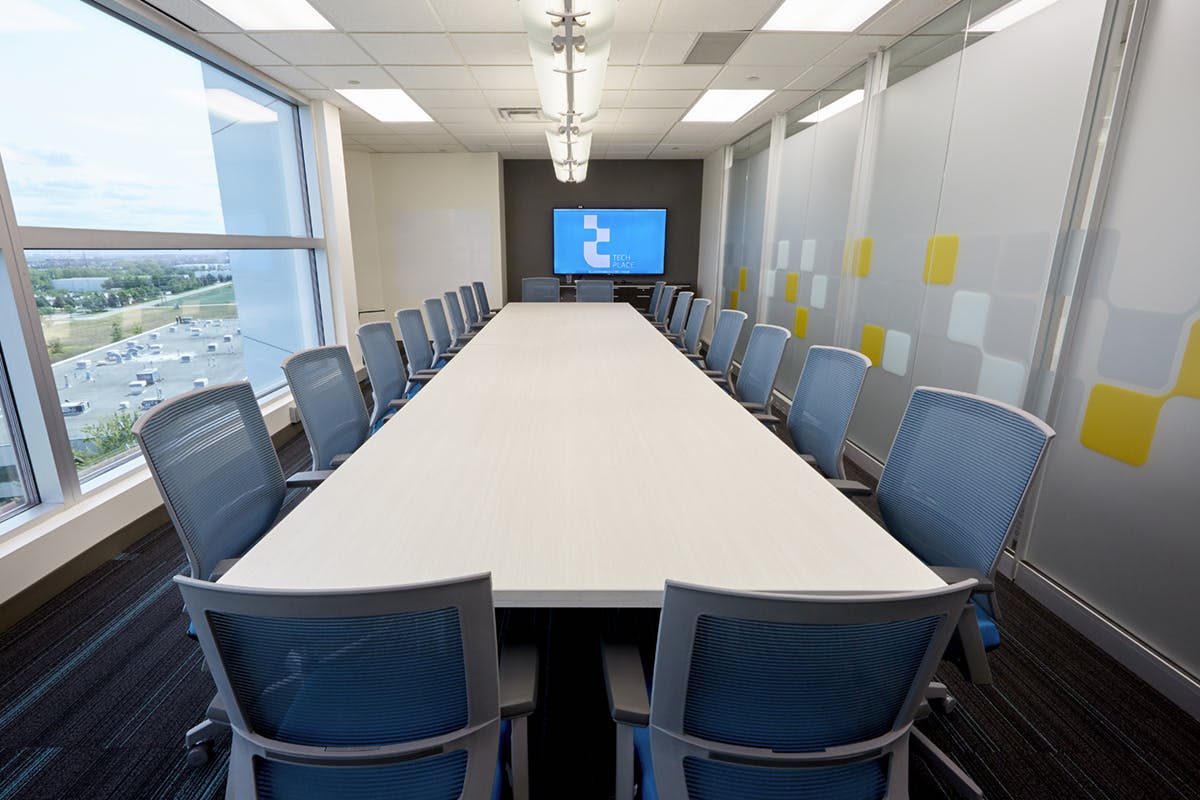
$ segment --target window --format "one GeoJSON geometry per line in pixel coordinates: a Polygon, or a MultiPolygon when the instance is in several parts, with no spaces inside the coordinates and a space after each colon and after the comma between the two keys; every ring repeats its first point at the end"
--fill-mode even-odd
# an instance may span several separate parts
{"type": "Polygon", "coordinates": [[[0,225],[0,246],[14,278],[0,288],[22,312],[20,322],[2,327],[17,395],[5,389],[0,412],[0,517],[36,502],[34,477],[45,497],[80,497],[80,484],[138,453],[130,430],[137,417],[172,396],[220,382],[248,379],[261,397],[285,384],[280,365],[288,354],[324,341],[317,265],[323,241],[313,238],[301,130],[307,115],[295,102],[250,83],[143,28],[116,5],[112,11],[85,0],[10,0],[0,36],[0,151],[0,207],[10,206],[16,227],[0,225]],[[24,409],[36,435],[21,438],[15,420],[24,409]]]}

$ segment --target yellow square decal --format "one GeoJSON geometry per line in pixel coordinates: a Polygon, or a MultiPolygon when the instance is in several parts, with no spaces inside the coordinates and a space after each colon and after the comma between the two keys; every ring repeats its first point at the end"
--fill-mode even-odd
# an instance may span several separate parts
{"type": "Polygon", "coordinates": [[[1193,324],[1179,369],[1176,384],[1172,394],[1178,396],[1200,399],[1200,319],[1193,324]]]}
{"type": "Polygon", "coordinates": [[[796,302],[797,293],[798,289],[799,277],[798,273],[794,272],[788,272],[785,285],[785,300],[790,303],[796,302]]]}
{"type": "Polygon", "coordinates": [[[869,358],[873,366],[879,366],[882,360],[885,332],[882,326],[867,324],[863,326],[860,351],[869,358]]]}
{"type": "Polygon", "coordinates": [[[1096,384],[1091,391],[1080,433],[1080,441],[1085,447],[1134,466],[1141,466],[1146,462],[1151,448],[1159,415],[1166,398],[1147,394],[1105,384],[1096,384]]]}
{"type": "Polygon", "coordinates": [[[799,338],[806,338],[809,310],[804,307],[798,307],[795,313],[793,331],[794,335],[799,338]]]}
{"type": "Polygon", "coordinates": [[[745,291],[747,283],[747,268],[744,267],[739,270],[739,280],[738,291],[745,291]]]}
{"type": "Polygon", "coordinates": [[[739,293],[738,291],[731,291],[731,297],[729,307],[731,309],[736,310],[738,309],[739,293]]]}
{"type": "Polygon", "coordinates": [[[873,248],[873,238],[869,237],[865,237],[857,240],[854,245],[853,266],[853,273],[859,277],[867,277],[870,273],[871,263],[873,248]]]}
{"type": "Polygon", "coordinates": [[[930,237],[927,247],[923,276],[924,282],[931,284],[950,285],[954,280],[960,239],[959,235],[935,235],[930,237]]]}

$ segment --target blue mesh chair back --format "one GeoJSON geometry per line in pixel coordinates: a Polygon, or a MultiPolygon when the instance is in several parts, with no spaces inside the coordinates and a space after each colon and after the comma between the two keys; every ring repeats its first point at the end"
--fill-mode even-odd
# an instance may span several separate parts
{"type": "Polygon", "coordinates": [[[655,312],[654,321],[659,324],[665,324],[667,320],[668,315],[677,287],[673,286],[665,286],[660,296],[658,306],[655,312]]]}
{"type": "Polygon", "coordinates": [[[132,429],[183,545],[192,577],[207,580],[221,560],[239,557],[269,529],[279,513],[285,494],[284,477],[253,391],[248,382],[215,385],[171,398],[139,417],[132,429]]]}
{"type": "Polygon", "coordinates": [[[446,291],[443,296],[445,301],[445,306],[449,315],[453,336],[453,343],[457,345],[461,337],[468,333],[467,327],[462,312],[457,293],[452,291],[446,291]]]}
{"type": "Polygon", "coordinates": [[[435,359],[444,355],[451,349],[453,340],[446,318],[442,301],[437,298],[430,298],[423,301],[423,307],[429,323],[429,329],[432,337],[434,354],[435,359]]]}
{"type": "Polygon", "coordinates": [[[484,316],[490,315],[492,312],[486,293],[485,284],[481,281],[474,281],[472,285],[480,313],[484,316]]]}
{"type": "Polygon", "coordinates": [[[312,451],[314,469],[330,469],[335,456],[353,453],[369,437],[370,423],[362,393],[347,350],[342,346],[322,346],[298,352],[286,359],[282,366],[312,451]]]}
{"type": "Polygon", "coordinates": [[[885,798],[897,785],[907,787],[907,734],[970,590],[977,584],[973,580],[925,592],[860,595],[789,595],[746,593],[667,583],[660,623],[651,699],[650,738],[655,781],[661,797],[733,800],[750,797],[885,798]]]}
{"type": "Polygon", "coordinates": [[[744,402],[767,405],[790,332],[779,326],[763,324],[756,324],[753,328],[749,339],[735,386],[735,395],[744,402]]]}
{"type": "Polygon", "coordinates": [[[724,374],[728,374],[732,360],[734,350],[744,324],[749,316],[744,312],[731,309],[723,309],[719,314],[715,325],[711,342],[706,352],[704,362],[707,369],[718,371],[724,374]]]}
{"type": "Polygon", "coordinates": [[[522,279],[522,302],[559,302],[560,288],[558,277],[532,277],[522,279]]]}
{"type": "Polygon", "coordinates": [[[410,376],[420,371],[432,368],[434,355],[420,309],[401,309],[396,314],[397,322],[399,327],[405,355],[408,365],[408,372],[410,376]]]}
{"type": "Polygon", "coordinates": [[[788,434],[797,452],[814,456],[820,471],[829,478],[844,479],[842,459],[846,433],[871,361],[860,352],[830,346],[813,346],[808,351],[786,422],[788,434]]]}
{"type": "Polygon", "coordinates": [[[646,314],[654,315],[657,311],[657,306],[663,289],[666,285],[665,281],[656,281],[651,292],[646,314]]]}
{"type": "Polygon", "coordinates": [[[667,326],[667,332],[673,334],[682,334],[694,293],[689,291],[685,291],[678,294],[675,300],[675,306],[667,326]]]}
{"type": "Polygon", "coordinates": [[[364,324],[358,328],[357,335],[371,386],[373,406],[369,424],[374,428],[388,412],[390,402],[403,396],[407,382],[403,363],[395,337],[395,332],[390,322],[382,321],[364,324]]]}
{"type": "Polygon", "coordinates": [[[918,386],[911,397],[876,489],[880,510],[889,531],[915,555],[931,566],[971,568],[990,578],[1019,509],[1054,432],[1047,424],[1021,409],[967,393],[918,386]]]}
{"type": "Polygon", "coordinates": [[[470,325],[476,325],[480,323],[481,319],[475,300],[475,294],[472,286],[465,285],[458,288],[461,296],[466,318],[470,325]]]}
{"type": "Polygon", "coordinates": [[[709,299],[702,298],[693,300],[684,331],[683,346],[686,352],[693,354],[697,353],[704,322],[711,303],[709,299]]]}
{"type": "Polygon", "coordinates": [[[235,796],[372,798],[381,796],[429,799],[490,797],[493,786],[499,742],[498,666],[490,578],[483,575],[421,586],[318,592],[268,590],[203,583],[180,577],[178,582],[221,698],[225,703],[235,737],[229,777],[235,796]]]}
{"type": "Polygon", "coordinates": [[[614,301],[615,292],[613,281],[603,280],[581,280],[576,283],[576,302],[605,302],[610,303],[614,301]]]}

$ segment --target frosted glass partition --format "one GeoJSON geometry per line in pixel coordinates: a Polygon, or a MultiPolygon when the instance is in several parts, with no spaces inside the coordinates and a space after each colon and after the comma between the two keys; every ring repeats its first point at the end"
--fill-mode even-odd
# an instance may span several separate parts
{"type": "MultiPolygon", "coordinates": [[[[758,319],[758,298],[765,213],[769,150],[757,145],[749,155],[739,156],[735,147],[735,156],[729,172],[729,187],[722,287],[722,307],[739,309],[749,314],[735,353],[735,358],[740,360],[751,327],[758,319]]],[[[760,134],[752,134],[752,139],[757,139],[760,134]]]]}
{"type": "Polygon", "coordinates": [[[1192,674],[1200,678],[1200,642],[1194,618],[1196,571],[1200,561],[1200,492],[1200,276],[1194,239],[1200,212],[1200,193],[1186,189],[1200,183],[1200,152],[1193,141],[1200,126],[1200,94],[1179,81],[1195,71],[1194,31],[1200,30],[1200,5],[1193,0],[1160,0],[1150,6],[1115,160],[1097,246],[1072,348],[1062,367],[1063,395],[1053,423],[1059,435],[1050,453],[1025,556],[1039,569],[1192,674]]]}
{"type": "Polygon", "coordinates": [[[796,385],[808,348],[814,344],[834,344],[838,291],[862,115],[860,104],[788,136],[783,142],[775,232],[773,269],[766,271],[766,321],[792,330],[776,382],[777,388],[789,397],[796,385]]]}

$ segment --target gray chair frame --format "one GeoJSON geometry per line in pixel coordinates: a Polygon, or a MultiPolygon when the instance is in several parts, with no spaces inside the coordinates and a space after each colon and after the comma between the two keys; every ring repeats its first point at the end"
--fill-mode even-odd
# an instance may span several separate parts
{"type": "Polygon", "coordinates": [[[309,441],[315,470],[336,468],[367,440],[370,433],[369,417],[355,371],[346,348],[338,344],[306,349],[293,354],[283,361],[282,368],[290,388],[301,422],[309,441]],[[346,395],[341,419],[329,420],[315,406],[321,399],[306,382],[304,372],[307,367],[322,362],[333,367],[346,395]]]}
{"type": "Polygon", "coordinates": [[[373,405],[369,424],[373,428],[407,403],[403,396],[407,382],[405,368],[397,344],[395,330],[389,320],[361,324],[356,332],[371,387],[373,405]]]}
{"type": "Polygon", "coordinates": [[[513,717],[512,756],[514,793],[520,798],[528,797],[526,718],[533,709],[536,687],[536,654],[520,653],[523,684],[501,688],[490,575],[485,574],[417,585],[343,591],[290,591],[210,584],[180,576],[176,580],[191,615],[220,696],[225,703],[234,736],[228,776],[230,798],[257,797],[252,759],[257,758],[325,768],[380,766],[462,749],[469,752],[462,799],[490,798],[495,778],[503,693],[523,695],[518,715],[513,717]],[[425,612],[450,607],[458,611],[465,665],[468,719],[461,729],[434,737],[373,747],[345,747],[302,745],[275,739],[254,730],[243,702],[254,698],[241,698],[223,661],[221,647],[208,619],[211,612],[280,619],[324,619],[355,618],[425,612]]]}
{"type": "Polygon", "coordinates": [[[441,369],[433,366],[435,356],[422,315],[419,309],[412,308],[396,311],[396,317],[408,366],[406,393],[416,385],[426,383],[438,374],[441,369]]]}
{"type": "Polygon", "coordinates": [[[459,290],[467,322],[469,326],[472,330],[478,330],[482,328],[488,320],[482,319],[479,312],[476,304],[475,291],[472,285],[461,285],[459,290]]]}
{"type": "Polygon", "coordinates": [[[664,330],[664,334],[678,345],[682,342],[684,328],[694,296],[694,292],[685,291],[677,294],[673,311],[664,330]]]}
{"type": "Polygon", "coordinates": [[[472,285],[480,316],[482,320],[487,321],[494,317],[499,311],[499,309],[493,310],[488,301],[485,284],[481,281],[473,281],[472,285]]]}
{"type": "Polygon", "coordinates": [[[712,339],[704,356],[694,355],[688,357],[698,362],[705,374],[719,382],[727,382],[732,364],[733,355],[741,332],[748,317],[747,312],[731,309],[724,309],[719,312],[714,328],[712,339]]]}
{"type": "Polygon", "coordinates": [[[453,345],[453,336],[447,321],[443,301],[437,297],[424,300],[422,305],[429,325],[429,331],[432,337],[435,364],[438,360],[448,360],[461,351],[462,347],[453,345]]]}
{"type": "Polygon", "coordinates": [[[557,277],[528,277],[522,279],[522,302],[560,302],[560,283],[557,277]]]}
{"type": "Polygon", "coordinates": [[[666,281],[656,281],[652,289],[647,308],[642,314],[648,319],[652,320],[657,312],[658,303],[663,289],[666,285],[666,281]]]}
{"type": "Polygon", "coordinates": [[[668,316],[674,296],[679,287],[667,284],[660,295],[659,302],[652,320],[653,324],[660,329],[665,329],[668,316]]]}
{"type": "Polygon", "coordinates": [[[799,769],[830,766],[892,755],[887,798],[897,800],[908,797],[908,752],[911,744],[932,760],[930,765],[955,785],[965,797],[982,798],[981,790],[966,774],[912,725],[915,719],[929,708],[924,695],[952,634],[959,610],[976,584],[971,579],[925,592],[858,594],[771,594],[718,589],[667,581],[658,634],[652,694],[648,699],[640,657],[634,646],[604,644],[603,661],[611,715],[617,725],[617,800],[632,800],[634,769],[633,728],[648,726],[657,787],[662,798],[688,798],[683,766],[685,757],[712,759],[752,766],[799,769]],[[871,740],[813,751],[785,752],[707,740],[685,733],[684,718],[688,683],[697,622],[703,615],[760,622],[829,625],[850,625],[896,622],[933,616],[941,617],[890,731],[871,740]]]}
{"type": "Polygon", "coordinates": [[[786,345],[791,336],[791,332],[780,326],[758,323],[753,326],[733,390],[733,394],[748,411],[761,412],[769,408],[775,381],[786,345]]]}
{"type": "Polygon", "coordinates": [[[682,351],[689,356],[698,354],[700,339],[706,317],[712,302],[709,298],[697,298],[692,301],[688,316],[687,323],[684,329],[681,342],[679,346],[682,351]]]}
{"type": "Polygon", "coordinates": [[[452,333],[452,346],[461,347],[475,335],[467,328],[457,293],[453,291],[448,291],[443,294],[445,306],[449,315],[452,333]]]}
{"type": "Polygon", "coordinates": [[[597,280],[590,279],[576,281],[576,302],[602,302],[613,303],[615,296],[615,283],[610,280],[597,280]]]}

